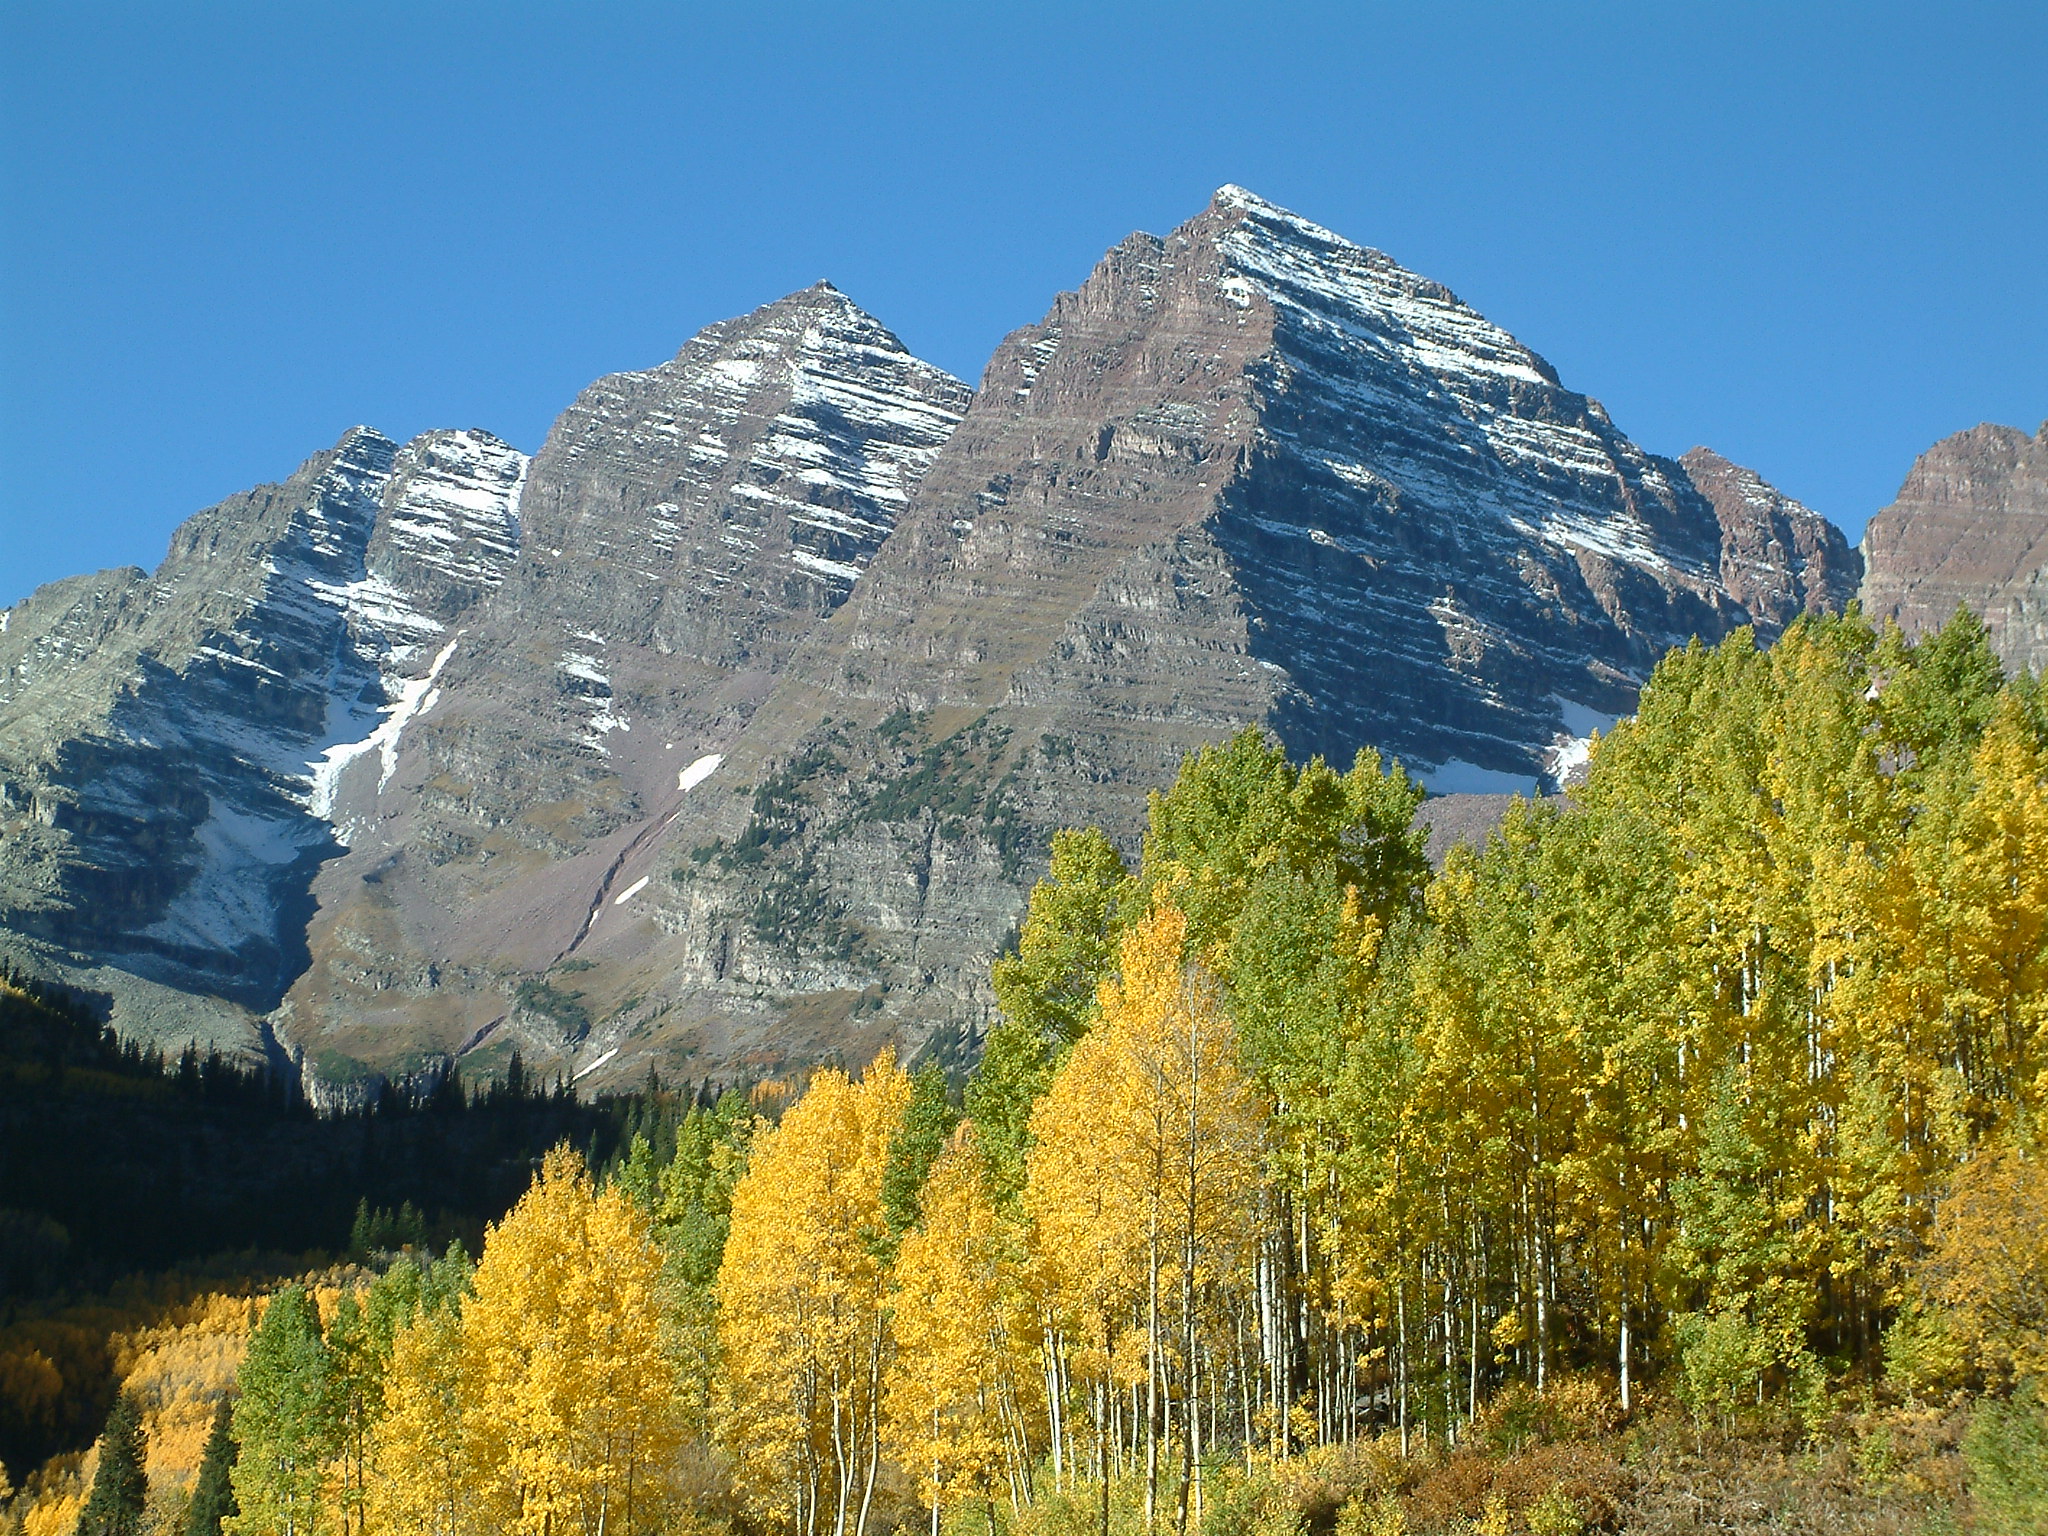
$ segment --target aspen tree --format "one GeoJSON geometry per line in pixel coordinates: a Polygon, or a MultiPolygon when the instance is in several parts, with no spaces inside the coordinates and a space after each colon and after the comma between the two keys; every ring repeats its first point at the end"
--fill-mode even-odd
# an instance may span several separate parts
{"type": "Polygon", "coordinates": [[[971,1122],[960,1127],[932,1165],[921,1197],[922,1223],[904,1237],[893,1272],[891,1329],[896,1351],[887,1386],[887,1443],[904,1467],[917,1475],[936,1527],[942,1509],[974,1500],[992,1501],[1002,1481],[1019,1490],[1028,1471],[1035,1405],[1022,1324],[1018,1243],[995,1209],[977,1131],[971,1122]]]}
{"type": "Polygon", "coordinates": [[[457,1536],[472,1529],[472,1496],[477,1477],[473,1465],[464,1378],[463,1335],[460,1314],[452,1305],[425,1308],[396,1334],[385,1384],[384,1414],[373,1431],[372,1455],[377,1471],[371,1486],[368,1521],[374,1530],[409,1536],[457,1536]]]}
{"type": "Polygon", "coordinates": [[[716,1425],[750,1505],[764,1518],[788,1521],[803,1535],[865,1536],[881,1457],[881,1398],[887,1347],[884,1178],[910,1097],[910,1080],[885,1052],[856,1085],[836,1070],[821,1071],[775,1129],[756,1136],[746,1174],[732,1190],[730,1228],[716,1285],[723,1368],[716,1425]]]}
{"type": "Polygon", "coordinates": [[[1127,933],[1121,945],[1119,974],[1102,988],[1098,1022],[1076,1047],[1032,1118],[1033,1148],[1026,1197],[1060,1310],[1078,1337],[1102,1338],[1105,1366],[1114,1356],[1117,1313],[1135,1303],[1143,1310],[1147,1523],[1157,1524],[1160,1456],[1170,1433],[1169,1328],[1180,1357],[1183,1528],[1199,1514],[1201,1352],[1199,1307],[1211,1294],[1241,1287],[1256,1231],[1256,1192],[1264,1151],[1265,1110],[1239,1065],[1236,1035],[1213,982],[1184,958],[1188,922],[1176,907],[1162,906],[1127,933]]]}
{"type": "Polygon", "coordinates": [[[506,1218],[489,1231],[475,1278],[475,1296],[462,1310],[467,1431],[483,1510],[502,1529],[546,1535],[628,1536],[659,1525],[666,1495],[658,1474],[676,1445],[674,1373],[663,1351],[658,1309],[661,1262],[646,1216],[618,1187],[595,1193],[580,1157],[565,1147],[547,1155],[535,1184],[506,1218]]]}

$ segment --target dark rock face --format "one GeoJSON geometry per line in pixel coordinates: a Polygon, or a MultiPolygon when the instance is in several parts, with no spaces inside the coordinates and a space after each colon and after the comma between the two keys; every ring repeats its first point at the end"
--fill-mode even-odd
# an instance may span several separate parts
{"type": "Polygon", "coordinates": [[[1724,587],[1748,612],[1760,640],[1771,641],[1801,613],[1841,612],[1856,595],[1863,571],[1861,556],[1831,522],[1775,489],[1753,472],[1706,448],[1696,446],[1678,460],[1695,486],[1712,506],[1721,526],[1721,571],[1724,587]]]}
{"type": "Polygon", "coordinates": [[[2039,670],[2048,664],[2048,423],[2033,437],[2015,428],[1986,423],[1940,441],[1917,459],[1893,503],[1870,519],[1862,546],[1867,569],[1860,591],[1864,607],[1874,622],[1895,619],[1910,637],[1943,624],[1961,604],[1981,614],[2007,667],[2039,670]]]}
{"type": "Polygon", "coordinates": [[[1135,850],[1147,799],[1189,751],[1251,723],[1344,764],[1364,746],[1398,755],[1442,791],[1527,790],[1565,778],[1667,646],[1840,601],[1853,560],[1831,529],[1723,460],[1684,467],[1643,452],[1545,363],[1434,283],[1233,187],[1170,237],[1130,237],[1042,320],[1005,340],[973,396],[824,284],[705,331],[666,365],[597,382],[560,419],[532,463],[481,433],[433,433],[404,447],[358,432],[292,479],[194,518],[155,577],[123,571],[48,587],[11,613],[0,639],[0,936],[75,978],[241,1005],[331,1079],[458,1054],[486,1069],[516,1042],[536,1068],[603,1081],[741,1071],[971,1037],[987,1016],[986,962],[1015,926],[1052,829],[1098,822],[1135,850]]]}

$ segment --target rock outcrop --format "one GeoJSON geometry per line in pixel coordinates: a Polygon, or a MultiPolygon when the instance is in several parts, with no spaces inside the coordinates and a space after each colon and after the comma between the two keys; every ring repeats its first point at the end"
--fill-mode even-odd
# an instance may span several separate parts
{"type": "Polygon", "coordinates": [[[1873,621],[1896,620],[1910,637],[1940,626],[1963,604],[1979,613],[2007,667],[2037,670],[2048,665],[2048,423],[2034,437],[2012,427],[1984,424],[1941,440],[1917,459],[1892,503],[1870,519],[1861,549],[1867,566],[1860,593],[1864,608],[1873,621]]]}
{"type": "Polygon", "coordinates": [[[1862,557],[1833,523],[1782,493],[1753,472],[1704,447],[1694,447],[1678,460],[1697,489],[1707,498],[1721,524],[1721,578],[1730,595],[1745,608],[1761,641],[1769,642],[1802,613],[1841,612],[1856,595],[1862,575],[1862,557]]]}
{"type": "Polygon", "coordinates": [[[142,1034],[199,1035],[248,1045],[248,1017],[273,1007],[305,962],[308,881],[338,847],[328,815],[337,784],[359,759],[389,759],[431,680],[431,641],[500,578],[516,541],[515,505],[525,457],[484,433],[430,433],[401,449],[371,429],[355,428],[283,483],[246,492],[188,520],[153,577],[135,568],[48,586],[11,612],[0,642],[0,908],[15,958],[107,993],[123,1023],[142,1034]]]}
{"type": "Polygon", "coordinates": [[[969,402],[965,384],[909,355],[893,334],[823,283],[698,334],[667,364],[593,383],[559,419],[532,463],[520,502],[522,552],[493,599],[449,646],[434,708],[409,729],[406,757],[390,781],[361,779],[335,803],[348,847],[314,881],[307,964],[278,1014],[280,1032],[334,1074],[352,1060],[408,1068],[466,1044],[483,1071],[520,1044],[531,1062],[587,1063],[592,1014],[572,985],[583,937],[639,875],[637,865],[690,794],[730,793],[726,779],[706,785],[717,750],[741,732],[802,639],[846,599],[969,402]]]}

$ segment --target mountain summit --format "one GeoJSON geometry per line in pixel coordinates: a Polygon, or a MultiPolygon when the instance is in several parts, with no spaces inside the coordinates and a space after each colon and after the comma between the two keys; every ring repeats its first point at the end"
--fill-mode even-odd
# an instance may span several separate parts
{"type": "Polygon", "coordinates": [[[597,382],[564,413],[531,463],[478,434],[434,434],[404,448],[356,434],[292,479],[195,517],[162,568],[56,583],[14,610],[0,639],[0,941],[15,958],[107,993],[126,1024],[182,1040],[181,997],[229,1031],[261,1022],[327,1082],[459,1056],[487,1068],[516,1044],[536,1066],[602,1081],[673,1071],[729,1075],[899,1043],[968,1049],[988,1014],[986,962],[1015,926],[1053,828],[1094,821],[1135,846],[1146,799],[1188,751],[1251,723],[1341,763],[1366,746],[1397,756],[1439,790],[1536,788],[1565,770],[1587,732],[1625,711],[1664,648],[1842,600],[1855,558],[1834,528],[1722,459],[1689,467],[1644,452],[1538,356],[1437,284],[1234,186],[1177,231],[1126,238],[1039,321],[1004,340],[972,395],[823,283],[700,334],[666,365],[597,382]],[[177,913],[216,912],[217,948],[177,913]]]}

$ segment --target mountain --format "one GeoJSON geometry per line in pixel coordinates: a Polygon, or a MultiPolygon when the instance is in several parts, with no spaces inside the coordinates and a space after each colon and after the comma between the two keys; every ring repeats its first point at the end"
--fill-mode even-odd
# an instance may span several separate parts
{"type": "MultiPolygon", "coordinates": [[[[709,793],[688,796],[667,828],[613,871],[595,925],[543,984],[575,998],[554,1045],[580,1068],[636,1074],[659,1052],[763,1072],[837,1051],[854,1060],[886,1039],[949,1047],[986,1018],[985,962],[1013,929],[1053,827],[1098,822],[1134,849],[1148,791],[1166,782],[1184,753],[1251,722],[1344,762],[1366,744],[1400,755],[1442,788],[1525,788],[1566,767],[1584,732],[1632,706],[1636,686],[1665,647],[1747,621],[1724,585],[1724,522],[1680,466],[1644,453],[1541,360],[1436,285],[1233,187],[1170,237],[1132,236],[1043,319],[1002,343],[967,411],[845,604],[806,641],[743,730],[701,744],[721,761],[709,793]]],[[[531,1058],[548,1044],[540,1019],[509,1015],[531,1058]]]]}
{"type": "Polygon", "coordinates": [[[121,997],[123,1022],[141,1034],[186,1033],[246,1046],[247,1014],[269,1008],[304,962],[307,880],[337,848],[325,811],[338,775],[365,753],[388,764],[405,719],[430,698],[434,641],[501,578],[514,548],[524,456],[483,432],[431,432],[400,448],[376,432],[357,427],[283,483],[240,494],[186,522],[154,576],[133,568],[52,584],[9,612],[0,639],[0,905],[23,960],[56,964],[72,979],[121,997]]]}
{"type": "Polygon", "coordinates": [[[1135,849],[1146,801],[1188,751],[1250,723],[1345,764],[1363,746],[1397,756],[1441,792],[1531,790],[1566,776],[1668,646],[1838,603],[1854,583],[1854,555],[1827,523],[1704,449],[1678,463],[1644,452],[1540,358],[1435,283],[1234,187],[1166,238],[1134,234],[995,355],[972,394],[824,284],[701,332],[669,364],[597,382],[564,413],[531,463],[484,434],[430,434],[402,448],[360,428],[291,478],[194,517],[162,567],[56,583],[9,613],[0,652],[0,949],[109,997],[122,1026],[180,1039],[199,1009],[221,1030],[266,1028],[330,1090],[457,1056],[486,1070],[516,1046],[542,1070],[592,1078],[755,1073],[880,1045],[964,1051],[987,1016],[986,961],[1014,929],[1053,828],[1094,821],[1135,849]]]}
{"type": "Polygon", "coordinates": [[[1721,576],[1728,593],[1746,609],[1760,639],[1772,640],[1801,613],[1841,612],[1856,595],[1863,572],[1862,556],[1830,521],[1769,485],[1757,474],[1704,447],[1695,447],[1679,459],[1691,482],[1710,502],[1721,525],[1721,576]]]}
{"type": "Polygon", "coordinates": [[[528,1060],[556,1058],[588,1025],[572,990],[537,980],[573,951],[687,797],[700,789],[803,638],[847,598],[968,403],[966,385],[909,355],[894,336],[833,288],[823,284],[702,332],[662,367],[599,380],[562,415],[533,461],[521,503],[522,553],[495,599],[448,654],[437,707],[409,730],[407,759],[389,784],[360,776],[336,803],[349,849],[314,881],[308,964],[278,1014],[284,1031],[337,1074],[352,1060],[409,1066],[466,1043],[486,1049],[485,1067],[509,1051],[508,1014],[529,1028],[528,1060]]]}
{"type": "Polygon", "coordinates": [[[2009,667],[2039,670],[2048,665],[2048,423],[2033,437],[2016,428],[1984,423],[1938,442],[1915,461],[1894,501],[1870,519],[1862,546],[1867,568],[1860,594],[1872,620],[1895,619],[1911,637],[1944,623],[1964,603],[1984,617],[1995,647],[2009,667]]]}

